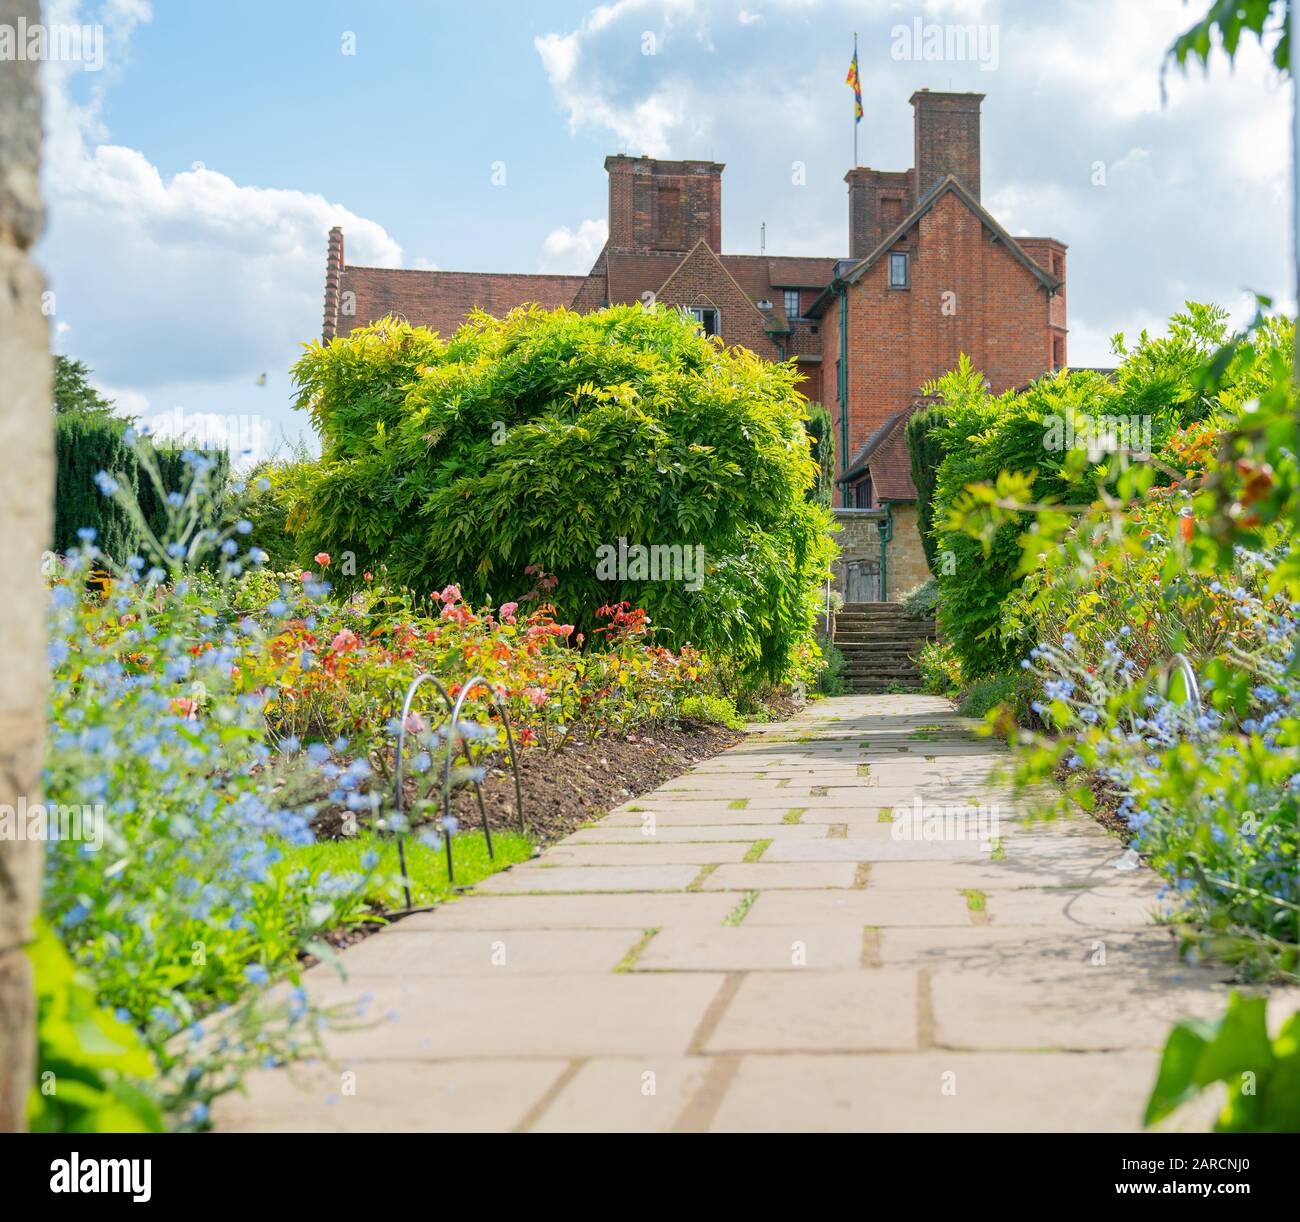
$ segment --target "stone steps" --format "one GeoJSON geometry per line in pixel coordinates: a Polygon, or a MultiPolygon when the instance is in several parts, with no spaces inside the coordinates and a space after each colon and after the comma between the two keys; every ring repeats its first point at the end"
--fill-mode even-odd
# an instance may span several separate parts
{"type": "Polygon", "coordinates": [[[899,604],[858,603],[845,605],[835,618],[834,643],[843,655],[845,663],[844,674],[847,687],[852,693],[877,693],[899,688],[914,690],[919,688],[920,676],[912,657],[926,641],[935,638],[936,626],[932,619],[911,617],[899,604]]]}

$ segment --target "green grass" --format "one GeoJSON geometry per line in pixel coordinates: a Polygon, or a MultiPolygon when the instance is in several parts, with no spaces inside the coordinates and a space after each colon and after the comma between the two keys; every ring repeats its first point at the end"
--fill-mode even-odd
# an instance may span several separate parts
{"type": "Polygon", "coordinates": [[[772,839],[765,839],[754,842],[747,851],[743,858],[743,862],[748,863],[757,862],[772,843],[772,839]]]}
{"type": "Polygon", "coordinates": [[[635,964],[636,960],[650,942],[659,931],[658,927],[654,927],[645,930],[641,939],[631,948],[614,968],[615,973],[626,973],[631,971],[635,964]]]}
{"type": "MultiPolygon", "coordinates": [[[[285,850],[286,866],[346,875],[368,873],[362,859],[373,853],[379,855],[364,896],[366,903],[385,911],[406,906],[395,841],[364,831],[355,838],[290,847],[285,850]]],[[[477,831],[454,836],[452,843],[456,887],[468,886],[515,863],[527,860],[533,855],[533,845],[518,833],[498,832],[493,837],[494,859],[489,859],[483,834],[477,831]]],[[[445,848],[433,849],[410,837],[405,846],[413,906],[425,906],[451,897],[455,892],[447,874],[445,848]]]]}
{"type": "Polygon", "coordinates": [[[986,895],[981,891],[974,889],[967,889],[962,892],[966,899],[968,910],[973,913],[985,912],[986,904],[986,895]]]}
{"type": "Polygon", "coordinates": [[[782,822],[788,824],[796,824],[800,822],[802,814],[809,808],[793,808],[786,813],[783,817],[782,822]]]}
{"type": "Polygon", "coordinates": [[[743,920],[759,894],[757,890],[750,890],[745,893],[735,907],[724,919],[723,924],[728,927],[738,926],[743,920]]]}
{"type": "Polygon", "coordinates": [[[729,802],[728,809],[733,810],[742,810],[747,807],[749,799],[745,798],[738,798],[729,802]]]}

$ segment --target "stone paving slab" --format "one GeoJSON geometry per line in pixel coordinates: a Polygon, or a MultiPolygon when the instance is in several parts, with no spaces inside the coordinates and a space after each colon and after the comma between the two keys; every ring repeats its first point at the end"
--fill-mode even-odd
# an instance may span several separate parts
{"type": "Polygon", "coordinates": [[[400,934],[469,929],[499,932],[504,930],[623,929],[641,930],[680,923],[695,926],[720,925],[736,905],[736,896],[724,893],[613,893],[561,895],[472,895],[463,900],[439,906],[435,911],[417,914],[397,923],[380,937],[389,938],[400,934]]]}
{"type": "Polygon", "coordinates": [[[583,1062],[530,1131],[545,1132],[597,1131],[602,1132],[671,1132],[698,1092],[704,1087],[716,1064],[715,1059],[703,1057],[655,1057],[630,1059],[594,1059],[583,1062]]]}
{"type": "Polygon", "coordinates": [[[687,865],[615,866],[560,866],[552,868],[536,863],[525,863],[489,877],[475,886],[476,892],[486,894],[561,892],[681,891],[690,885],[700,872],[698,867],[687,865]]]}
{"type": "Polygon", "coordinates": [[[1161,1048],[1173,1023],[1186,1016],[1213,1018],[1223,1010],[1225,990],[1215,982],[1176,982],[1108,970],[1103,975],[1076,969],[1032,976],[1025,973],[995,975],[966,971],[937,972],[930,978],[935,1044],[949,1048],[983,1050],[1016,1049],[1076,1051],[1161,1048]]]}
{"type": "Polygon", "coordinates": [[[553,847],[547,854],[547,861],[560,865],[591,866],[620,866],[652,864],[705,864],[743,861],[753,842],[712,841],[703,843],[683,842],[674,843],[612,844],[570,844],[553,847]]]}
{"type": "Polygon", "coordinates": [[[560,1081],[567,1063],[563,1060],[534,1061],[477,1059],[450,1061],[349,1061],[333,1066],[320,1062],[295,1067],[291,1075],[282,1069],[253,1071],[246,1080],[247,1095],[226,1095],[215,1102],[211,1111],[217,1129],[233,1132],[283,1132],[361,1133],[380,1131],[435,1132],[497,1132],[515,1129],[560,1081]]]}
{"type": "Polygon", "coordinates": [[[858,967],[864,955],[864,929],[846,923],[837,925],[822,924],[770,926],[740,926],[703,929],[671,927],[656,934],[635,961],[634,970],[717,971],[799,970],[858,967]]]}
{"type": "MultiPolygon", "coordinates": [[[[920,1052],[910,1055],[817,1056],[746,1056],[709,1126],[712,1132],[836,1131],[942,1133],[973,1132],[1130,1132],[1138,1130],[1158,1058],[1142,1051],[1109,1054],[920,1052]]],[[[1209,1098],[1197,1110],[1200,1130],[1208,1129],[1212,1114],[1209,1098]]]]}
{"type": "Polygon", "coordinates": [[[917,978],[914,972],[882,968],[873,970],[748,972],[718,1026],[706,1042],[704,1050],[714,1053],[765,1051],[855,1051],[912,1050],[918,1047],[918,1009],[917,978]]]}
{"type": "Polygon", "coordinates": [[[347,959],[348,972],[362,975],[410,977],[447,977],[488,974],[591,972],[611,972],[640,940],[639,931],[628,929],[516,930],[458,931],[438,928],[398,938],[369,938],[357,945],[347,959]]]}
{"type": "Polygon", "coordinates": [[[977,841],[933,842],[910,840],[894,840],[888,834],[866,837],[853,827],[854,836],[810,841],[775,844],[763,854],[762,861],[811,862],[841,861],[864,862],[924,861],[962,859],[989,860],[993,846],[983,847],[977,841]]]}
{"type": "Polygon", "coordinates": [[[1093,929],[1126,929],[1139,928],[1150,923],[1154,915],[1169,910],[1169,903],[1158,897],[1159,887],[1153,882],[1150,887],[1100,886],[1089,889],[1070,888],[1056,889],[1048,888],[999,892],[987,904],[989,923],[994,926],[1080,926],[1093,929]]]}
{"type": "Polygon", "coordinates": [[[1085,889],[1101,886],[1118,877],[1118,873],[1104,863],[1075,860],[1057,863],[1046,861],[1034,863],[991,860],[986,856],[966,861],[897,861],[872,863],[870,885],[875,890],[959,890],[974,889],[990,892],[1003,889],[1079,887],[1085,889]]]}
{"type": "Polygon", "coordinates": [[[853,862],[765,863],[761,861],[751,864],[730,864],[720,866],[699,883],[699,890],[763,890],[771,888],[807,888],[811,887],[846,888],[855,886],[857,867],[853,862]]]}
{"type": "Polygon", "coordinates": [[[565,845],[591,844],[737,842],[749,845],[759,840],[777,838],[784,840],[824,839],[828,834],[828,825],[811,825],[784,822],[763,824],[732,824],[721,826],[658,826],[652,836],[642,836],[638,829],[606,826],[580,830],[559,843],[565,845]]]}
{"type": "MultiPolygon", "coordinates": [[[[763,809],[751,807],[743,810],[686,808],[677,810],[662,806],[656,808],[652,825],[658,827],[709,826],[721,827],[760,824],[780,824],[789,810],[797,808],[799,804],[793,801],[786,805],[763,809]]],[[[600,826],[607,827],[639,828],[648,824],[643,815],[635,812],[622,812],[608,816],[600,826]]]]}
{"type": "Polygon", "coordinates": [[[966,897],[955,891],[877,892],[868,885],[865,890],[843,891],[821,890],[771,890],[760,893],[744,917],[744,925],[805,926],[811,924],[825,924],[884,928],[897,925],[906,928],[941,926],[968,927],[971,922],[966,897]]]}
{"type": "Polygon", "coordinates": [[[630,1056],[658,1054],[684,1054],[722,983],[722,975],[705,973],[505,974],[460,977],[451,988],[445,979],[408,976],[402,978],[350,975],[346,981],[314,972],[304,976],[309,996],[321,1004],[343,1006],[347,1019],[360,1025],[350,1029],[330,1029],[324,1037],[328,1053],[336,1058],[363,1057],[372,1060],[434,1060],[455,1058],[630,1056]]]}

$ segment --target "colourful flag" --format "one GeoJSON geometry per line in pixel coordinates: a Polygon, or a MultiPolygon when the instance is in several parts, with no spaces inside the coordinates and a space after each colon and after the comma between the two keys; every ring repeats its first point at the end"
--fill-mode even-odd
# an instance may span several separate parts
{"type": "Polygon", "coordinates": [[[863,115],[861,85],[859,73],[857,52],[856,47],[845,83],[853,87],[855,102],[855,123],[860,122],[863,115]]]}

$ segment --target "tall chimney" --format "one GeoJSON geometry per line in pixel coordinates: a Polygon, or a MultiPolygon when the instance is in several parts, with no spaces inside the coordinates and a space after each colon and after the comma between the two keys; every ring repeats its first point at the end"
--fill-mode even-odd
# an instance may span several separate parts
{"type": "Polygon", "coordinates": [[[609,250],[617,252],[687,252],[702,238],[717,253],[721,245],[721,186],[722,164],[703,161],[669,161],[613,154],[605,159],[609,192],[609,250]]]}
{"type": "Polygon", "coordinates": [[[913,94],[910,101],[914,108],[915,188],[917,201],[947,175],[954,175],[978,200],[980,196],[980,106],[985,94],[937,92],[922,89],[913,94]]]}
{"type": "Polygon", "coordinates": [[[341,226],[333,226],[329,232],[327,255],[327,269],[326,273],[322,338],[327,343],[337,335],[337,321],[340,302],[341,279],[344,266],[344,238],[341,226]]]}
{"type": "Polygon", "coordinates": [[[849,256],[855,260],[868,256],[914,207],[912,171],[880,171],[865,167],[855,167],[845,175],[849,197],[849,256]]]}

